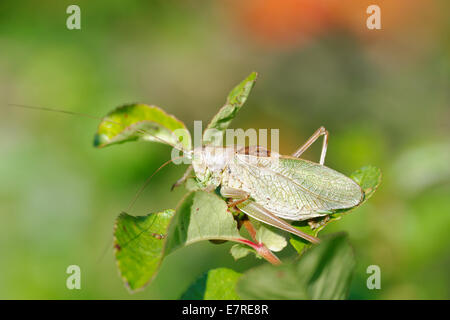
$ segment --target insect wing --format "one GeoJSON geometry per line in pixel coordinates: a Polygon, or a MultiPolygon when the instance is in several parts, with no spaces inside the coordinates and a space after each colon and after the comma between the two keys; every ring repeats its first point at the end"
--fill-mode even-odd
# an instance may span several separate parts
{"type": "Polygon", "coordinates": [[[360,203],[363,197],[363,193],[359,185],[351,179],[334,170],[319,164],[305,160],[291,157],[281,156],[277,158],[237,154],[235,164],[240,168],[239,172],[242,179],[249,187],[251,196],[260,204],[278,216],[284,218],[294,220],[303,220],[319,216],[332,210],[354,207],[360,203]]]}

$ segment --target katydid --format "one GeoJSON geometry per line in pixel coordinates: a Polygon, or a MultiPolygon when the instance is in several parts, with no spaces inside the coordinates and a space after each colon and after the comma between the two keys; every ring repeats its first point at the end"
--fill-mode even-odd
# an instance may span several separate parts
{"type": "Polygon", "coordinates": [[[204,146],[195,148],[192,153],[192,165],[196,178],[205,188],[210,190],[220,187],[220,192],[223,197],[237,200],[231,204],[253,218],[296,235],[314,243],[320,242],[317,238],[306,234],[295,228],[280,218],[300,221],[327,215],[338,209],[345,209],[357,206],[363,199],[364,193],[358,184],[350,178],[324,165],[328,139],[328,132],[322,126],[312,136],[309,140],[290,156],[275,155],[262,147],[243,148],[204,146]],[[324,138],[320,162],[315,163],[298,157],[323,134],[324,138]]]}

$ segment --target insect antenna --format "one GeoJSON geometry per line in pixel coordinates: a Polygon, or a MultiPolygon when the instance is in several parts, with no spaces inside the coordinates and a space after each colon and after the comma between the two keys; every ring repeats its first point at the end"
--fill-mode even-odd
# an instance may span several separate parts
{"type": "Polygon", "coordinates": [[[139,197],[148,185],[150,181],[153,177],[157,173],[163,168],[172,162],[179,159],[181,159],[185,156],[181,156],[169,160],[164,163],[149,176],[141,187],[136,194],[130,203],[126,211],[130,211],[138,199],[139,197]]]}
{"type": "MultiPolygon", "coordinates": [[[[130,203],[126,211],[130,211],[155,174],[159,172],[163,168],[175,160],[180,159],[186,156],[190,158],[192,154],[192,151],[187,151],[165,140],[150,133],[143,129],[138,129],[137,131],[142,134],[150,135],[160,142],[169,145],[183,153],[183,156],[171,159],[167,161],[163,164],[147,178],[130,203]]],[[[60,113],[77,116],[88,118],[96,120],[105,121],[118,125],[122,126],[122,124],[118,122],[110,120],[106,120],[100,117],[95,116],[88,114],[60,109],[45,107],[34,106],[18,104],[11,104],[10,102],[9,106],[27,109],[37,110],[44,111],[60,113]]],[[[99,263],[104,257],[108,251],[113,245],[113,241],[107,243],[108,244],[103,251],[98,260],[99,263]]]]}
{"type": "MultiPolygon", "coordinates": [[[[191,158],[193,152],[185,150],[149,132],[143,129],[136,129],[139,133],[151,136],[160,142],[169,145],[183,153],[183,156],[172,159],[167,161],[162,165],[149,177],[147,179],[132,200],[128,206],[127,211],[130,211],[136,202],[139,197],[147,186],[154,175],[158,172],[164,167],[175,160],[183,158],[185,156],[191,158]]],[[[9,103],[8,105],[14,107],[35,110],[53,112],[60,113],[77,116],[88,118],[96,120],[105,121],[118,125],[122,126],[122,124],[118,122],[111,120],[106,120],[100,117],[88,114],[60,109],[45,107],[9,103]]],[[[106,254],[106,253],[113,244],[110,241],[105,248],[98,261],[99,263],[106,254]]]]}
{"type": "MultiPolygon", "coordinates": [[[[88,114],[70,111],[60,109],[45,107],[34,106],[18,104],[8,104],[9,106],[22,108],[36,110],[53,112],[66,114],[84,117],[97,120],[104,121],[118,125],[123,126],[121,123],[111,120],[106,120],[103,118],[95,116],[88,114]]],[[[136,129],[139,133],[151,136],[160,142],[171,146],[175,149],[179,150],[188,157],[190,157],[193,151],[187,151],[177,146],[172,143],[165,140],[143,129],[136,129]]]]}
{"type": "MultiPolygon", "coordinates": [[[[148,185],[150,181],[153,177],[157,173],[163,168],[175,160],[183,158],[183,156],[179,157],[177,157],[169,160],[164,163],[149,176],[144,183],[140,188],[130,203],[126,211],[121,211],[124,212],[129,212],[132,208],[138,199],[139,197],[148,185]]],[[[109,241],[107,245],[103,251],[98,261],[99,263],[102,260],[110,248],[112,248],[114,244],[114,240],[110,241],[109,241]]],[[[144,232],[148,230],[152,226],[150,226],[143,231],[144,232]]]]}

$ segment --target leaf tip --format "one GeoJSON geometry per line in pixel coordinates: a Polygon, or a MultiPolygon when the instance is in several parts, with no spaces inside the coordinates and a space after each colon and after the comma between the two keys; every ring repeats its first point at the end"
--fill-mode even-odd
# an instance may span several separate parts
{"type": "Polygon", "coordinates": [[[104,147],[105,143],[105,140],[104,135],[97,134],[96,133],[94,137],[93,146],[96,148],[100,148],[104,147]]]}
{"type": "Polygon", "coordinates": [[[257,79],[259,74],[257,73],[259,72],[254,71],[249,75],[248,80],[255,80],[257,79]]]}

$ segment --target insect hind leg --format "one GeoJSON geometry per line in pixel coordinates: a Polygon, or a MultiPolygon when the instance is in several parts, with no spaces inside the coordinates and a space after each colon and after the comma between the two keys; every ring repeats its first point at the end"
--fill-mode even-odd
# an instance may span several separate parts
{"type": "Polygon", "coordinates": [[[313,135],[295,152],[291,155],[298,158],[304,152],[321,136],[323,135],[324,136],[321,154],[320,159],[320,164],[323,165],[325,161],[326,152],[327,150],[328,140],[329,134],[325,127],[322,126],[318,129],[317,129],[313,135]]]}
{"type": "Polygon", "coordinates": [[[236,207],[240,210],[249,216],[255,219],[267,224],[288,232],[296,235],[312,243],[319,243],[320,241],[319,239],[311,235],[305,233],[297,229],[285,221],[278,217],[272,212],[268,210],[262,206],[254,202],[250,202],[247,204],[241,204],[236,207]]]}
{"type": "Polygon", "coordinates": [[[250,216],[264,223],[268,224],[296,235],[304,239],[313,243],[318,243],[321,241],[319,239],[313,236],[307,234],[295,228],[288,223],[281,219],[271,212],[260,205],[252,201],[246,202],[249,198],[249,194],[245,191],[228,187],[222,186],[220,191],[221,195],[226,198],[241,199],[237,201],[236,200],[234,205],[237,209],[250,216]]]}

